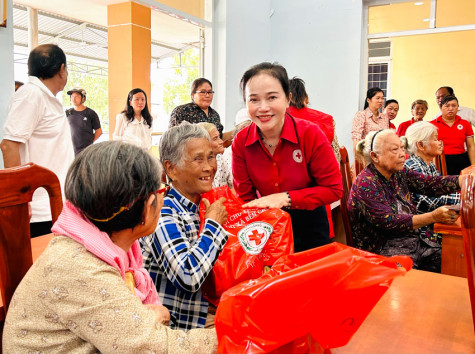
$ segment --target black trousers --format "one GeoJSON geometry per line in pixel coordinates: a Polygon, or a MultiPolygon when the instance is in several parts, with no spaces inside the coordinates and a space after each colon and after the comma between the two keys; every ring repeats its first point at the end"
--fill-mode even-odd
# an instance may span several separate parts
{"type": "Polygon", "coordinates": [[[471,165],[469,157],[467,152],[464,153],[456,155],[445,155],[446,160],[447,172],[448,175],[459,175],[462,169],[463,169],[470,166],[471,165]]]}
{"type": "Polygon", "coordinates": [[[44,221],[46,222],[42,222],[30,223],[30,237],[32,238],[43,235],[51,233],[52,223],[52,221],[44,221]]]}
{"type": "Polygon", "coordinates": [[[293,231],[294,245],[295,252],[300,252],[324,245],[330,243],[329,232],[329,225],[325,205],[312,210],[299,210],[293,209],[288,211],[291,217],[292,227],[293,231]]]}

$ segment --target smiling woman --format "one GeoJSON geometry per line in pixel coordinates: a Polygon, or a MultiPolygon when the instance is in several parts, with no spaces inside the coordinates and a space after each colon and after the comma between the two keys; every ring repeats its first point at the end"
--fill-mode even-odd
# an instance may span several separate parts
{"type": "Polygon", "coordinates": [[[211,271],[213,266],[228,238],[226,231],[221,226],[227,219],[226,209],[223,205],[224,198],[210,205],[204,201],[207,208],[204,225],[200,225],[198,210],[200,194],[210,191],[216,170],[216,160],[206,131],[199,125],[184,123],[165,132],[160,143],[160,157],[173,187],[164,199],[164,204],[155,233],[141,240],[146,269],[150,272],[162,302],[170,311],[170,327],[186,330],[203,327],[206,321],[209,303],[202,297],[201,286],[211,271]]]}
{"type": "Polygon", "coordinates": [[[316,124],[300,119],[295,119],[286,113],[290,96],[289,82],[286,69],[277,64],[262,63],[252,67],[245,72],[241,80],[241,87],[244,100],[253,123],[239,132],[233,140],[232,150],[233,154],[232,163],[235,189],[239,197],[248,202],[244,207],[277,208],[286,208],[291,216],[295,248],[297,252],[323,245],[329,243],[329,226],[325,206],[339,199],[342,193],[341,174],[330,144],[327,138],[316,124]]]}

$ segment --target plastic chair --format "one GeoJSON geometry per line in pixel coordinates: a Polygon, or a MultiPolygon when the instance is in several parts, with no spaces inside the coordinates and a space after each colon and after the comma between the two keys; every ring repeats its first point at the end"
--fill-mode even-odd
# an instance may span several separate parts
{"type": "Polygon", "coordinates": [[[344,226],[346,237],[346,241],[348,246],[353,246],[353,236],[348,214],[348,209],[347,205],[349,194],[352,184],[352,179],[349,160],[348,154],[346,149],[343,145],[340,148],[340,154],[341,158],[340,163],[340,169],[342,177],[343,187],[343,194],[340,200],[340,209],[344,226]]]}
{"type": "MultiPolygon", "coordinates": [[[[32,195],[36,189],[42,187],[49,193],[53,224],[62,210],[62,200],[60,184],[58,178],[52,171],[32,163],[16,167],[0,170],[0,288],[3,304],[0,308],[0,321],[4,320],[8,306],[16,288],[33,263],[30,236],[28,204],[32,199],[32,195]]],[[[1,335],[0,337],[0,349],[1,347],[1,335]]]]}
{"type": "Polygon", "coordinates": [[[467,278],[470,296],[472,312],[472,317],[475,330],[475,252],[475,176],[469,175],[464,181],[461,192],[462,205],[461,209],[462,219],[461,226],[462,224],[462,231],[467,269],[467,278]]]}
{"type": "Polygon", "coordinates": [[[442,154],[438,156],[435,157],[434,162],[436,166],[436,167],[443,176],[445,176],[447,175],[447,171],[445,155],[442,151],[442,154]]]}

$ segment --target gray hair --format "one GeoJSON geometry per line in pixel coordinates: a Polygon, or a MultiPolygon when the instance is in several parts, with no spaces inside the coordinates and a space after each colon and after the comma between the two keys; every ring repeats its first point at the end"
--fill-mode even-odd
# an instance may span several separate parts
{"type": "Polygon", "coordinates": [[[393,129],[383,129],[385,130],[375,131],[369,132],[363,140],[359,141],[356,145],[356,157],[368,163],[372,163],[371,152],[380,153],[382,152],[382,146],[385,139],[388,135],[396,134],[393,129]],[[371,143],[373,147],[371,150],[371,143]],[[372,140],[374,136],[374,141],[372,140]]]}
{"type": "Polygon", "coordinates": [[[77,155],[68,171],[65,183],[65,195],[67,199],[84,213],[100,230],[108,233],[134,227],[141,222],[146,198],[160,187],[163,170],[157,159],[143,149],[129,143],[117,141],[108,141],[90,146],[77,155]],[[129,206],[127,210],[120,209],[125,206],[129,206]]]}
{"type": "Polygon", "coordinates": [[[182,167],[183,163],[185,145],[192,139],[204,139],[209,140],[209,134],[204,128],[196,124],[189,124],[188,122],[184,122],[178,126],[173,127],[167,130],[163,135],[160,141],[160,159],[162,163],[169,161],[173,164],[182,167]]]}
{"type": "Polygon", "coordinates": [[[217,129],[217,128],[213,123],[205,122],[201,122],[196,124],[201,127],[202,127],[209,133],[214,129],[218,130],[217,129]]]}
{"type": "Polygon", "coordinates": [[[414,155],[417,151],[417,142],[427,142],[434,133],[437,133],[437,127],[429,122],[424,121],[420,121],[413,124],[409,126],[405,134],[406,140],[407,141],[406,145],[406,149],[409,155],[414,155]]]}

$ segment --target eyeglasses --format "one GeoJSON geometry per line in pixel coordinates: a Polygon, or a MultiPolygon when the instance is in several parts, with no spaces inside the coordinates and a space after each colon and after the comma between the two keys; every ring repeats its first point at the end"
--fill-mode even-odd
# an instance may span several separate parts
{"type": "MultiPolygon", "coordinates": [[[[110,217],[105,219],[97,219],[93,218],[86,214],[87,217],[92,220],[99,222],[106,222],[111,220],[124,211],[129,210],[133,207],[132,206],[145,196],[141,196],[131,203],[125,206],[119,207],[121,208],[110,217]]],[[[147,199],[150,195],[155,194],[163,194],[163,198],[167,196],[170,190],[170,186],[168,184],[164,184],[164,187],[161,188],[151,193],[147,196],[146,195],[147,199]]]]}
{"type": "Polygon", "coordinates": [[[210,96],[214,94],[216,92],[212,91],[195,91],[195,93],[197,93],[203,96],[208,96],[208,95],[210,96]]]}

